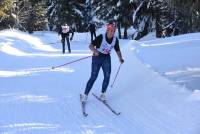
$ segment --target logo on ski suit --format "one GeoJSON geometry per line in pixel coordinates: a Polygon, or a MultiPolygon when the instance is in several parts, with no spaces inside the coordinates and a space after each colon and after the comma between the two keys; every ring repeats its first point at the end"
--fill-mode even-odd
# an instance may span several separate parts
{"type": "Polygon", "coordinates": [[[111,51],[114,47],[116,42],[116,38],[117,37],[113,36],[113,39],[110,45],[106,40],[106,35],[107,34],[103,35],[103,38],[100,48],[97,49],[98,51],[104,54],[110,54],[111,51]]]}

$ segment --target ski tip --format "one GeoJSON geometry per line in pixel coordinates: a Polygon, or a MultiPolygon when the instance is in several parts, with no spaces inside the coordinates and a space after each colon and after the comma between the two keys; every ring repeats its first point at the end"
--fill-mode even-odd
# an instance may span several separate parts
{"type": "Polygon", "coordinates": [[[121,112],[120,112],[116,114],[119,115],[117,116],[121,115],[121,112]]]}
{"type": "Polygon", "coordinates": [[[84,112],[83,116],[86,117],[89,115],[85,113],[84,112]]]}
{"type": "Polygon", "coordinates": [[[82,96],[84,95],[80,94],[80,98],[84,97],[82,96]]]}

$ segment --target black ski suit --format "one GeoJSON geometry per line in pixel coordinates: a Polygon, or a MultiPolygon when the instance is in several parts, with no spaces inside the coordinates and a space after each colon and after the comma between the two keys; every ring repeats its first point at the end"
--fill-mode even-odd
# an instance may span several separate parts
{"type": "Polygon", "coordinates": [[[60,26],[59,33],[60,35],[61,33],[62,40],[61,38],[62,45],[62,49],[63,47],[62,52],[65,53],[65,39],[67,41],[68,51],[70,53],[71,53],[70,42],[73,38],[74,34],[74,32],[68,25],[68,28],[67,25],[63,25],[65,26],[60,26]],[[66,29],[67,26],[67,29],[68,30],[64,30],[66,29]],[[70,35],[71,32],[71,37],[70,35]]]}
{"type": "Polygon", "coordinates": [[[91,36],[91,43],[93,40],[93,35],[95,39],[96,37],[96,31],[95,24],[94,23],[90,23],[89,28],[89,29],[91,36]]]}

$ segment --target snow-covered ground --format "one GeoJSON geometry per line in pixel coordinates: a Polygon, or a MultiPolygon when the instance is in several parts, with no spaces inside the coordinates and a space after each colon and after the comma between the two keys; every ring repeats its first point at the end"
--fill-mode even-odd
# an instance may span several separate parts
{"type": "MultiPolygon", "coordinates": [[[[88,117],[82,117],[79,99],[79,94],[83,92],[90,75],[91,60],[90,58],[62,67],[53,70],[52,67],[92,55],[88,48],[90,38],[88,33],[75,33],[74,40],[71,42],[72,54],[62,54],[60,40],[56,33],[46,32],[36,32],[32,35],[23,32],[7,30],[0,32],[0,110],[0,134],[100,134],[127,134],[131,133],[140,134],[200,134],[200,116],[200,94],[198,90],[192,91],[168,79],[169,78],[175,79],[187,75],[198,76],[199,72],[198,51],[199,34],[191,34],[164,39],[144,40],[139,42],[127,40],[120,40],[120,44],[125,62],[122,66],[114,87],[109,87],[107,94],[110,103],[114,109],[121,112],[120,116],[113,115],[109,110],[92,96],[89,95],[87,109],[88,117]]],[[[112,71],[111,84],[119,66],[119,61],[114,51],[112,54],[112,71]]],[[[101,72],[91,92],[98,94],[100,93],[103,76],[101,72]]]]}
{"type": "Polygon", "coordinates": [[[148,36],[143,38],[139,43],[140,44],[137,50],[137,57],[143,62],[147,64],[153,68],[154,70],[159,72],[168,78],[185,87],[191,90],[200,90],[200,62],[198,62],[198,61],[200,57],[200,44],[199,46],[200,38],[200,33],[195,33],[191,34],[181,35],[180,36],[161,39],[153,39],[153,34],[148,35],[148,36]]]}

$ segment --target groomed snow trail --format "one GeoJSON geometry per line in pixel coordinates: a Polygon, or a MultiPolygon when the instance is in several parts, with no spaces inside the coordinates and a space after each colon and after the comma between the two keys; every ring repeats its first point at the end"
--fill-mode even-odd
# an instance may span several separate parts
{"type": "MultiPolygon", "coordinates": [[[[1,83],[0,88],[0,134],[92,134],[127,134],[131,133],[138,134],[198,134],[200,122],[200,106],[195,102],[188,99],[191,93],[185,89],[175,84],[164,78],[159,74],[153,71],[135,57],[137,42],[132,41],[120,40],[121,47],[125,62],[122,66],[115,84],[113,88],[109,87],[107,93],[110,105],[117,111],[121,112],[121,116],[116,116],[90,94],[86,108],[89,117],[83,117],[81,111],[79,99],[79,94],[83,92],[87,81],[90,75],[91,58],[67,66],[52,70],[52,66],[61,64],[82,58],[91,54],[88,50],[88,46],[85,38],[86,34],[75,34],[74,40],[71,42],[72,46],[72,54],[61,54],[61,44],[48,45],[48,51],[44,51],[43,46],[32,47],[35,43],[24,42],[21,38],[14,42],[16,37],[12,37],[13,41],[10,41],[11,37],[0,37],[0,56],[6,60],[0,66],[0,79],[1,83]],[[19,55],[8,52],[9,48],[8,46],[12,46],[15,50],[24,51],[23,55],[19,55]],[[23,43],[24,47],[19,47],[20,43],[23,43]]],[[[111,83],[119,65],[118,59],[114,51],[112,54],[112,76],[110,82],[111,83]]],[[[91,93],[99,94],[101,89],[101,85],[103,78],[102,71],[95,83],[91,93]]],[[[56,39],[56,35],[52,34],[48,34],[48,39],[49,37],[56,39]]],[[[37,35],[41,40],[45,40],[45,33],[43,36],[37,35]]]]}

